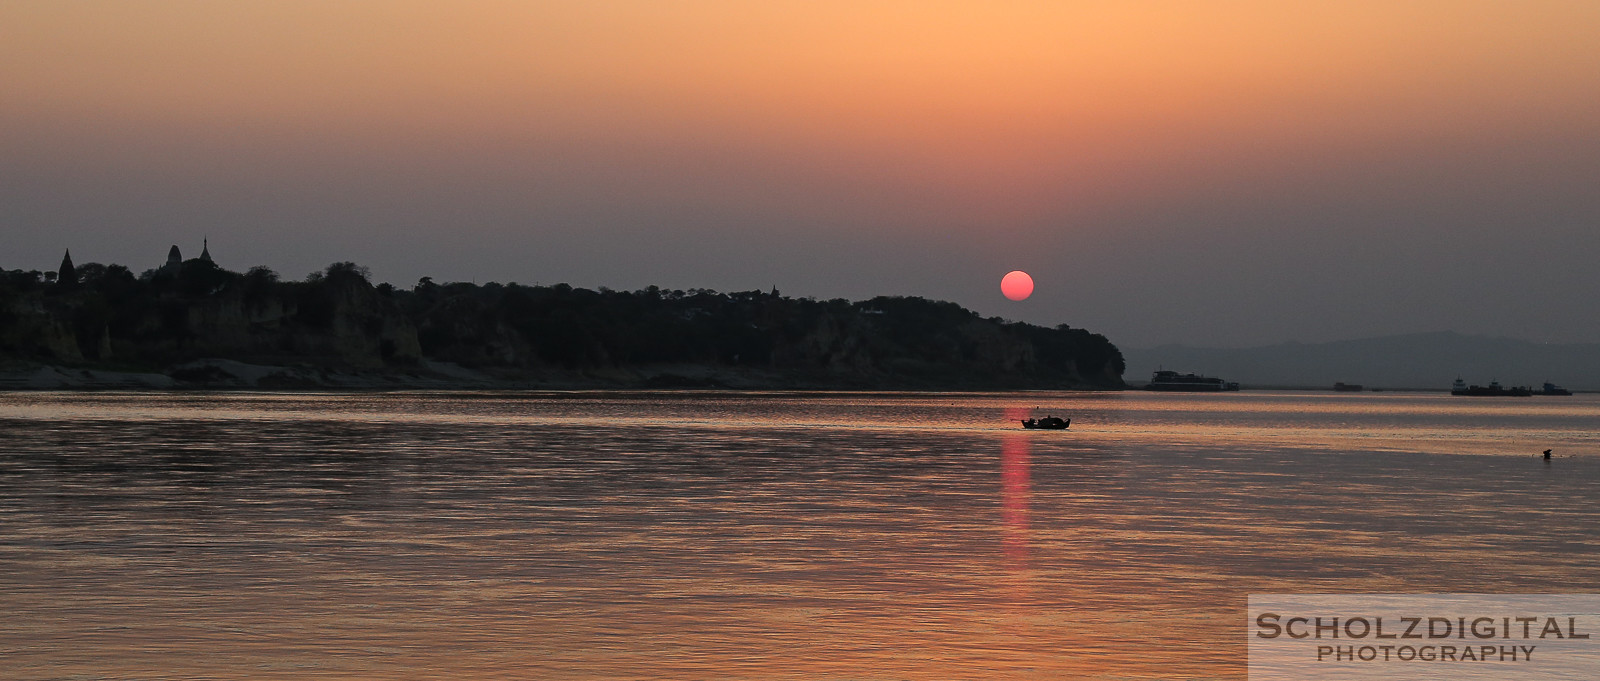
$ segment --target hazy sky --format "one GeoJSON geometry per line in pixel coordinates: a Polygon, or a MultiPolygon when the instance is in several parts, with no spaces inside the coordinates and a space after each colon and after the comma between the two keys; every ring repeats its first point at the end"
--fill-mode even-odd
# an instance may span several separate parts
{"type": "Polygon", "coordinates": [[[0,0],[0,268],[52,269],[67,246],[77,260],[156,267],[174,242],[195,256],[205,235],[224,267],[267,265],[293,278],[341,259],[369,265],[377,278],[408,286],[420,277],[585,286],[762,289],[827,298],[901,294],[953,300],[990,315],[1090,328],[1129,348],[1171,342],[1214,346],[1325,340],[1444,329],[1554,341],[1600,342],[1600,1],[1181,2],[695,1],[474,2],[321,0],[0,0]],[[1030,271],[1039,287],[1028,302],[1005,301],[998,281],[1011,268],[1030,271]]]}

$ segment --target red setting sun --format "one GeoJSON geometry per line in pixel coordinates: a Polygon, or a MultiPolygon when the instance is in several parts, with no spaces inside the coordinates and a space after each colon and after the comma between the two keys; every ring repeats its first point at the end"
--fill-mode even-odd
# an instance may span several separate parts
{"type": "Polygon", "coordinates": [[[1034,283],[1030,275],[1020,270],[1010,272],[1004,276],[1001,282],[1001,291],[1006,298],[1013,301],[1020,301],[1029,297],[1034,289],[1034,283]]]}

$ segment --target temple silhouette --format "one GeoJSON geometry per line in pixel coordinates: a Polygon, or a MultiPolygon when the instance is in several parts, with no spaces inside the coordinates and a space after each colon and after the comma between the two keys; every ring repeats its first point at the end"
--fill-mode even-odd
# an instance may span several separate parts
{"type": "Polygon", "coordinates": [[[70,253],[70,249],[66,249],[63,259],[56,272],[56,280],[58,285],[71,287],[76,285],[78,280],[75,267],[72,261],[70,253]]]}
{"type": "MultiPolygon", "coordinates": [[[[62,261],[55,271],[42,273],[45,281],[57,284],[58,286],[71,287],[79,283],[77,269],[73,263],[69,248],[65,250],[62,261]]],[[[180,273],[184,260],[179,246],[175,244],[170,246],[164,265],[151,271],[175,276],[180,273]]],[[[209,251],[208,237],[202,241],[202,251],[197,260],[214,265],[216,265],[209,251]]]]}
{"type": "MultiPolygon", "coordinates": [[[[161,269],[161,271],[174,275],[178,274],[182,267],[183,260],[179,246],[175,244],[170,247],[165,265],[161,269]]],[[[209,252],[208,242],[208,238],[203,239],[203,248],[198,260],[209,263],[215,264],[209,252]]]]}

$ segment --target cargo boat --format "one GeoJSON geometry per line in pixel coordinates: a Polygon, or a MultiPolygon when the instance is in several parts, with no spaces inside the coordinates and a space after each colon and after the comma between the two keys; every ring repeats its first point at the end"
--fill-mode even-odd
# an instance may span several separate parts
{"type": "Polygon", "coordinates": [[[1568,396],[1572,395],[1572,391],[1552,383],[1545,382],[1541,390],[1535,393],[1539,395],[1550,396],[1568,396]]]}
{"type": "Polygon", "coordinates": [[[1496,381],[1492,381],[1489,386],[1468,385],[1459,377],[1452,385],[1451,394],[1457,396],[1530,396],[1534,394],[1531,388],[1523,386],[1508,388],[1503,387],[1496,381]]]}
{"type": "Polygon", "coordinates": [[[1239,391],[1239,383],[1225,381],[1220,378],[1203,376],[1191,373],[1181,374],[1175,371],[1157,370],[1145,389],[1159,391],[1206,392],[1239,391]]]}

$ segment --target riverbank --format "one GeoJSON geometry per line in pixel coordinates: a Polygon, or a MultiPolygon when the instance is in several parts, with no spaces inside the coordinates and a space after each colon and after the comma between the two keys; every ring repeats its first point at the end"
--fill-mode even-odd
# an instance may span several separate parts
{"type": "Polygon", "coordinates": [[[998,376],[983,380],[956,378],[948,380],[877,375],[785,372],[699,364],[665,364],[590,370],[549,369],[528,371],[482,370],[448,362],[424,361],[412,368],[367,370],[253,364],[225,359],[201,359],[156,371],[118,370],[33,363],[0,364],[0,390],[252,390],[552,390],[581,389],[858,390],[998,391],[1036,389],[1065,390],[1108,390],[1103,386],[1030,379],[1020,376],[998,376]]]}

